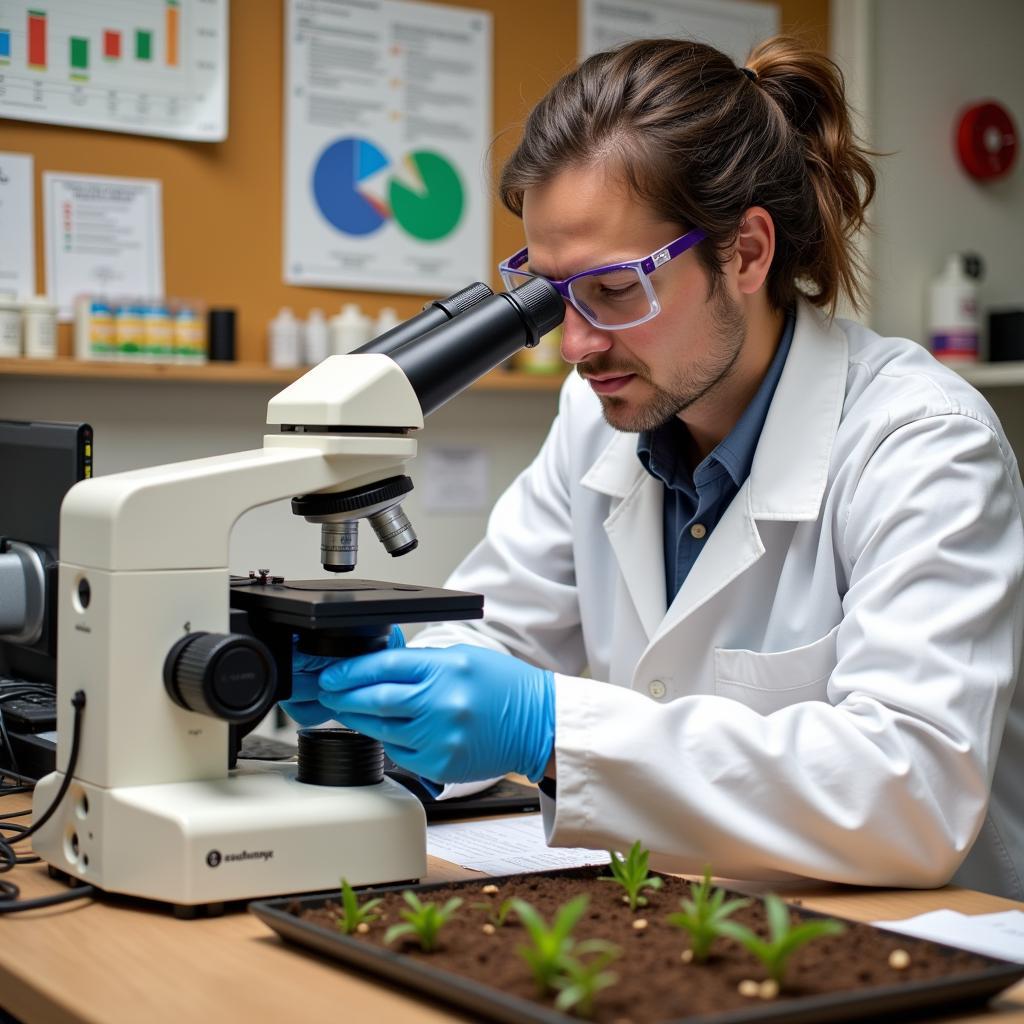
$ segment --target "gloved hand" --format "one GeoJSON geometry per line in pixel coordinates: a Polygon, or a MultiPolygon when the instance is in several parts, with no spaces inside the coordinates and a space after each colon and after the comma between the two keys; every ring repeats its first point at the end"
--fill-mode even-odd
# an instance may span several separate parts
{"type": "MultiPolygon", "coordinates": [[[[319,677],[322,670],[338,662],[337,658],[307,654],[299,651],[293,644],[292,671],[292,695],[288,700],[280,702],[280,707],[301,726],[306,727],[317,725],[332,719],[333,713],[319,703],[319,677]]],[[[388,642],[388,650],[405,647],[404,635],[398,625],[393,625],[388,642]]]]}
{"type": "Polygon", "coordinates": [[[508,655],[476,646],[460,645],[447,648],[411,648],[383,651],[337,662],[321,672],[319,702],[346,726],[382,741],[389,757],[403,767],[435,782],[464,782],[491,778],[515,771],[537,782],[542,777],[554,744],[555,691],[553,674],[508,655]]]}

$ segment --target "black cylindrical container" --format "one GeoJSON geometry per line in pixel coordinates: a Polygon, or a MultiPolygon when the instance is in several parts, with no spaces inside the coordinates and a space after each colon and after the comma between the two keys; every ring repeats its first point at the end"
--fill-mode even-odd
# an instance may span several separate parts
{"type": "Polygon", "coordinates": [[[989,315],[989,361],[1017,361],[1024,360],[1024,309],[991,311],[989,315]]]}
{"type": "Polygon", "coordinates": [[[208,313],[208,329],[209,359],[216,361],[229,361],[235,359],[236,316],[236,311],[231,308],[211,308],[208,313]]]}
{"type": "Polygon", "coordinates": [[[303,729],[298,732],[298,781],[313,785],[346,787],[374,785],[382,781],[384,770],[384,754],[381,742],[350,729],[340,727],[327,729],[303,729]]]}

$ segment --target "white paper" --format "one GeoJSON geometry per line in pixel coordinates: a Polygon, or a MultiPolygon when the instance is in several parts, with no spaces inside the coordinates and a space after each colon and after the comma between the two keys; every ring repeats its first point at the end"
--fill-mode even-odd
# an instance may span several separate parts
{"type": "Polygon", "coordinates": [[[0,292],[14,292],[20,300],[36,294],[35,275],[33,159],[30,155],[0,152],[0,292]]]}
{"type": "Polygon", "coordinates": [[[159,181],[46,172],[44,178],[45,244],[48,295],[58,303],[60,320],[71,320],[75,298],[83,294],[95,294],[115,298],[159,299],[164,293],[161,188],[159,181]]]}
{"type": "Polygon", "coordinates": [[[581,57],[609,49],[629,40],[666,37],[690,39],[710,44],[742,64],[753,44],[779,32],[779,11],[777,5],[743,0],[615,0],[614,4],[603,0],[580,0],[582,28],[580,35],[581,57]]]}
{"type": "Polygon", "coordinates": [[[418,461],[417,484],[424,510],[433,513],[481,512],[490,506],[489,493],[490,459],[486,450],[475,446],[431,446],[423,448],[418,461]]]}
{"type": "Polygon", "coordinates": [[[978,915],[967,915],[953,910],[943,909],[900,920],[873,922],[877,927],[966,949],[990,956],[1024,963],[1024,911],[1014,910],[978,915]]]}
{"type": "Polygon", "coordinates": [[[609,863],[608,852],[577,848],[548,847],[545,840],[542,817],[539,813],[506,818],[431,825],[427,829],[427,848],[430,855],[455,863],[464,868],[480,871],[490,875],[502,875],[609,863]]]}
{"type": "Polygon", "coordinates": [[[492,22],[488,12],[402,0],[287,0],[285,56],[284,279],[291,284],[447,295],[475,280],[490,280],[490,206],[486,155],[491,133],[492,22]]]}
{"type": "Polygon", "coordinates": [[[202,141],[221,141],[227,137],[228,0],[103,0],[102,4],[74,0],[6,0],[0,6],[0,117],[202,141]]]}

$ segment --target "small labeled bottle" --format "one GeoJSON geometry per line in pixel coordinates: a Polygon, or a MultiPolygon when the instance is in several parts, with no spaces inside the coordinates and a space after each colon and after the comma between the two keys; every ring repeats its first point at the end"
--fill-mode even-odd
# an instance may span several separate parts
{"type": "Polygon", "coordinates": [[[184,364],[200,364],[206,362],[208,357],[208,343],[202,311],[196,303],[179,300],[174,309],[173,322],[173,350],[175,363],[184,364]]]}
{"type": "Polygon", "coordinates": [[[369,341],[372,329],[372,322],[369,317],[365,316],[357,304],[347,303],[342,308],[341,313],[331,319],[330,334],[332,354],[348,354],[369,341]]]}
{"type": "Polygon", "coordinates": [[[0,357],[6,358],[19,357],[22,352],[22,306],[18,301],[15,292],[0,292],[0,357]]]}
{"type": "Polygon", "coordinates": [[[148,362],[165,362],[173,359],[173,323],[168,306],[162,302],[149,302],[143,308],[142,326],[143,330],[142,359],[148,362]]]}
{"type": "Polygon", "coordinates": [[[301,364],[300,335],[299,323],[290,308],[284,306],[268,326],[268,354],[270,367],[278,368],[295,368],[301,364]]]}
{"type": "Polygon", "coordinates": [[[101,298],[86,295],[78,298],[75,309],[74,348],[76,358],[82,360],[94,359],[107,360],[114,358],[116,354],[114,342],[113,309],[109,302],[101,298]]]}
{"type": "Polygon", "coordinates": [[[26,357],[38,359],[54,359],[57,354],[57,305],[44,296],[35,296],[24,301],[23,306],[23,321],[24,353],[26,357]]]}
{"type": "Polygon", "coordinates": [[[927,318],[929,347],[937,359],[949,362],[977,362],[979,351],[979,321],[978,282],[982,275],[981,258],[971,254],[957,253],[949,256],[943,271],[929,286],[927,318]]]}
{"type": "Polygon", "coordinates": [[[316,365],[329,355],[329,335],[327,322],[322,311],[318,308],[313,308],[307,317],[304,334],[304,362],[308,365],[316,365]]]}
{"type": "Polygon", "coordinates": [[[143,352],[144,340],[144,306],[136,301],[125,301],[116,306],[114,312],[114,334],[115,358],[124,361],[140,361],[143,352]]]}

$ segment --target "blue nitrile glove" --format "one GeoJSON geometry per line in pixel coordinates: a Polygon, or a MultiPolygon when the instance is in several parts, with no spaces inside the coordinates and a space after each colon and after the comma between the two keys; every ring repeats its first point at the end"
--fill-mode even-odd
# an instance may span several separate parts
{"type": "MultiPolygon", "coordinates": [[[[319,678],[321,671],[338,662],[337,658],[307,654],[299,651],[293,642],[292,675],[292,695],[288,700],[280,702],[280,707],[301,726],[306,727],[317,725],[332,719],[334,713],[319,703],[318,698],[320,693],[319,678]]],[[[401,648],[405,646],[405,640],[401,629],[396,625],[391,628],[387,649],[401,648]]]]}
{"type": "Polygon", "coordinates": [[[403,767],[435,782],[461,782],[483,780],[516,771],[537,782],[543,775],[555,740],[555,690],[553,674],[508,655],[476,646],[460,645],[447,648],[411,648],[383,651],[338,662],[320,673],[320,703],[346,726],[382,741],[389,757],[403,767]]]}

